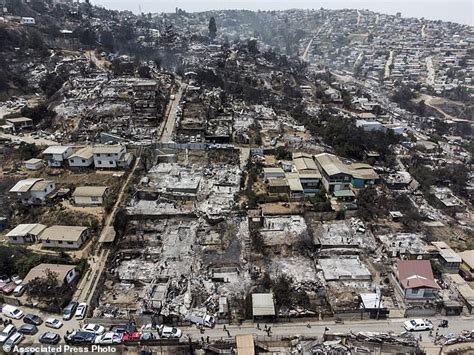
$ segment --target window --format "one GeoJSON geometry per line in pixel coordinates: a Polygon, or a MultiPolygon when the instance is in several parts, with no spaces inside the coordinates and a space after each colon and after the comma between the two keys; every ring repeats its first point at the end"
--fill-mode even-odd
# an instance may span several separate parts
{"type": "Polygon", "coordinates": [[[112,165],[113,163],[113,161],[109,161],[109,164],[112,165]]]}
{"type": "Polygon", "coordinates": [[[85,163],[86,162],[83,158],[82,161],[82,163],[85,163]]]}
{"type": "Polygon", "coordinates": [[[58,241],[58,244],[63,244],[63,241],[58,241]]]}
{"type": "Polygon", "coordinates": [[[411,293],[415,295],[418,294],[419,289],[418,291],[418,289],[413,289],[412,288],[411,293]]]}
{"type": "Polygon", "coordinates": [[[72,241],[68,241],[67,244],[69,245],[73,245],[73,242],[72,241]]]}
{"type": "Polygon", "coordinates": [[[50,244],[50,240],[46,240],[46,243],[49,244],[50,244]]]}
{"type": "Polygon", "coordinates": [[[91,196],[91,201],[94,202],[98,202],[99,200],[99,198],[95,196],[91,196]]]}
{"type": "Polygon", "coordinates": [[[110,155],[112,154],[107,154],[108,157],[112,156],[110,155]]]}
{"type": "Polygon", "coordinates": [[[17,237],[15,236],[11,238],[16,241],[17,239],[17,237]]]}
{"type": "Polygon", "coordinates": [[[99,160],[98,163],[100,166],[102,163],[102,161],[99,160]]]}
{"type": "Polygon", "coordinates": [[[74,160],[72,159],[70,159],[70,163],[73,164],[74,162],[74,160]]]}

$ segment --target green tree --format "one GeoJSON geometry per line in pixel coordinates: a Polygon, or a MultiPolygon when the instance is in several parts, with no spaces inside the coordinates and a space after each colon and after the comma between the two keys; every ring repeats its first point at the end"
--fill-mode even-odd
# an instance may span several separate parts
{"type": "Polygon", "coordinates": [[[209,21],[208,30],[209,28],[209,34],[212,39],[214,39],[216,37],[217,31],[217,27],[216,22],[214,17],[211,17],[209,21]]]}

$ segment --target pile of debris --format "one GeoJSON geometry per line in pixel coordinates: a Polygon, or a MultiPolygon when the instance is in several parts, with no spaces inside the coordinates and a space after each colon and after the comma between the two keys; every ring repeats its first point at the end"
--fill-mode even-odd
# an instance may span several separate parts
{"type": "Polygon", "coordinates": [[[444,335],[439,335],[435,340],[435,344],[444,345],[448,345],[467,342],[473,342],[474,340],[474,330],[464,330],[459,333],[460,334],[451,333],[444,335]]]}

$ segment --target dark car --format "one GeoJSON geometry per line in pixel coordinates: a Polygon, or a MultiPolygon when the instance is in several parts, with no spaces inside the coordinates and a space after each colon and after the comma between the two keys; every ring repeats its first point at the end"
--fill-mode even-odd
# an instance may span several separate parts
{"type": "Polygon", "coordinates": [[[37,325],[41,325],[43,322],[43,321],[39,316],[32,314],[28,314],[23,318],[23,322],[27,324],[37,325]]]}
{"type": "Polygon", "coordinates": [[[33,335],[37,333],[38,332],[38,328],[35,325],[31,324],[23,324],[17,331],[19,332],[26,335],[33,335]]]}
{"type": "Polygon", "coordinates": [[[78,304],[79,303],[74,301],[72,302],[71,302],[64,308],[63,313],[63,320],[70,320],[74,315],[76,311],[78,304]]]}
{"type": "Polygon", "coordinates": [[[51,332],[45,332],[44,334],[43,332],[39,338],[39,342],[41,343],[48,344],[58,344],[60,340],[60,336],[58,334],[51,332]]]}
{"type": "Polygon", "coordinates": [[[137,331],[137,327],[133,324],[123,324],[119,325],[111,326],[110,331],[123,335],[125,333],[132,333],[137,331]]]}
{"type": "Polygon", "coordinates": [[[79,331],[73,331],[73,332],[64,336],[64,339],[67,344],[77,345],[80,344],[93,344],[94,341],[96,336],[95,334],[91,332],[79,331]]]}

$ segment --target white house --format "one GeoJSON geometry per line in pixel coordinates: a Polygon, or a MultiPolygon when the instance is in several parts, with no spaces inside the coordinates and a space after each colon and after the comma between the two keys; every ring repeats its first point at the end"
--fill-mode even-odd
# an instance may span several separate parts
{"type": "Polygon", "coordinates": [[[55,183],[53,181],[45,180],[41,178],[30,178],[28,179],[20,180],[9,190],[10,196],[20,201],[25,204],[38,204],[44,202],[51,193],[55,191],[56,187],[55,183]]]}
{"type": "Polygon", "coordinates": [[[22,17],[21,20],[21,24],[26,25],[35,25],[35,19],[31,17],[22,17]]]}
{"type": "Polygon", "coordinates": [[[93,148],[89,146],[88,146],[78,150],[78,151],[74,153],[68,158],[69,166],[72,168],[84,168],[92,166],[94,160],[93,159],[93,148]]]}
{"type": "Polygon", "coordinates": [[[49,146],[43,153],[44,159],[48,162],[48,166],[55,167],[61,167],[64,163],[73,153],[72,147],[68,146],[49,146]]]}
{"type": "Polygon", "coordinates": [[[10,118],[5,120],[6,124],[11,126],[12,128],[13,126],[13,131],[20,131],[24,129],[32,129],[33,127],[33,123],[32,119],[25,117],[18,117],[16,118],[10,118]]]}
{"type": "Polygon", "coordinates": [[[24,162],[24,165],[27,170],[31,170],[33,171],[40,170],[42,167],[43,169],[43,160],[41,159],[32,158],[24,162]]]}
{"type": "Polygon", "coordinates": [[[105,145],[103,146],[97,146],[93,148],[93,154],[94,164],[96,168],[126,168],[132,163],[133,157],[131,153],[127,153],[125,146],[119,145],[105,145]]]}
{"type": "Polygon", "coordinates": [[[42,246],[50,248],[56,248],[79,249],[90,236],[90,232],[87,227],[75,226],[68,226],[56,225],[45,229],[42,233],[40,237],[42,246]]]}
{"type": "Polygon", "coordinates": [[[102,205],[106,193],[107,187],[103,186],[85,186],[81,187],[77,187],[74,192],[72,196],[74,197],[75,204],[79,206],[98,206],[102,205]]]}
{"type": "Polygon", "coordinates": [[[34,223],[36,224],[21,224],[17,225],[14,229],[7,233],[6,236],[9,240],[10,243],[14,244],[18,244],[33,243],[38,241],[39,237],[46,227],[45,225],[34,223]]]}

